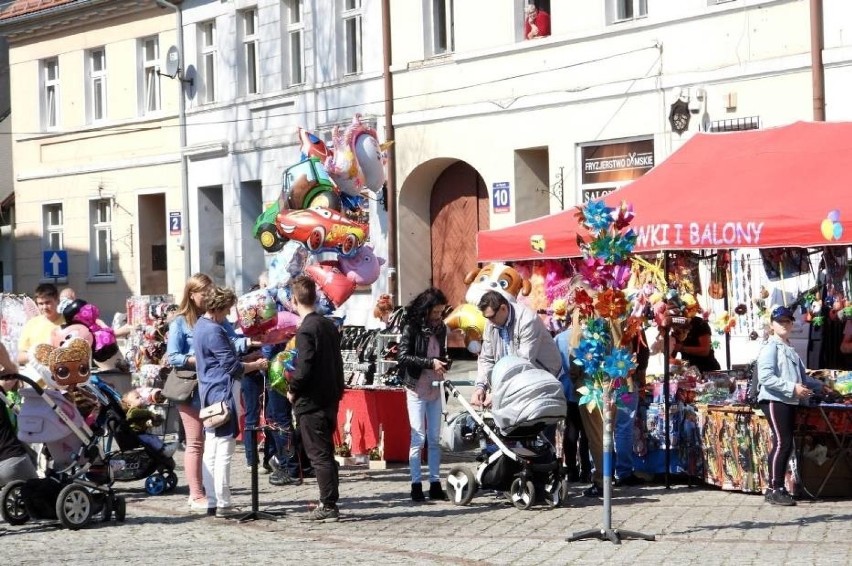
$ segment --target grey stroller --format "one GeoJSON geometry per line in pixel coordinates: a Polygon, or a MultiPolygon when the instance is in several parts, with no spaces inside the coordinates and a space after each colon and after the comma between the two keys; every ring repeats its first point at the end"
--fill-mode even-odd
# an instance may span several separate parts
{"type": "Polygon", "coordinates": [[[481,463],[474,471],[463,465],[451,467],[446,480],[446,489],[452,502],[457,505],[468,505],[479,488],[501,491],[517,509],[528,509],[538,500],[542,500],[550,507],[558,507],[567,496],[566,474],[553,442],[544,435],[545,429],[553,425],[564,426],[567,406],[561,384],[553,375],[520,358],[509,356],[499,361],[492,374],[492,409],[490,414],[481,414],[462,397],[457,388],[448,382],[444,382],[445,388],[464,408],[475,423],[473,434],[478,436],[482,450],[478,458],[481,463]]]}

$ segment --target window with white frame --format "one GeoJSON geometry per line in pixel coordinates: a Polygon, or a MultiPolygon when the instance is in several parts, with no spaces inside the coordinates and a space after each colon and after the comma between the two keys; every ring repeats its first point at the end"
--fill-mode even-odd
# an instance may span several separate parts
{"type": "Polygon", "coordinates": [[[143,87],[142,97],[142,113],[146,114],[159,111],[161,107],[159,65],[159,42],[157,37],[149,37],[141,40],[143,79],[142,83],[143,87]]]}
{"type": "Polygon", "coordinates": [[[44,129],[49,129],[58,127],[59,121],[59,68],[58,57],[42,60],[42,124],[44,129]]]}
{"type": "Polygon", "coordinates": [[[105,52],[105,48],[101,48],[93,49],[88,51],[88,63],[89,77],[87,93],[89,98],[88,113],[89,122],[96,122],[106,119],[107,103],[106,87],[107,73],[105,52]]]}
{"type": "Polygon", "coordinates": [[[633,20],[646,17],[648,0],[610,0],[610,21],[614,23],[633,20]]]}
{"type": "Polygon", "coordinates": [[[361,40],[362,24],[362,19],[361,0],[344,0],[342,13],[344,40],[345,74],[349,75],[361,72],[362,68],[362,44],[361,40]]]}
{"type": "Polygon", "coordinates": [[[242,44],[245,94],[257,94],[259,90],[258,62],[257,9],[250,9],[240,12],[239,16],[241,21],[242,31],[242,44]]]}
{"type": "Polygon", "coordinates": [[[200,51],[202,80],[201,99],[202,103],[211,103],[216,101],[216,70],[217,60],[216,37],[216,28],[215,21],[207,21],[199,24],[200,51]]]}
{"type": "Polygon", "coordinates": [[[90,215],[91,237],[89,259],[90,257],[90,275],[95,276],[113,275],[113,268],[111,254],[111,223],[112,199],[97,199],[90,201],[89,211],[90,215]]]}
{"type": "Polygon", "coordinates": [[[45,250],[59,250],[63,249],[64,240],[63,217],[63,209],[62,204],[44,204],[42,208],[43,222],[43,245],[45,250]]]}
{"type": "Polygon", "coordinates": [[[430,35],[427,39],[428,43],[427,55],[434,56],[444,54],[454,51],[454,0],[427,0],[429,3],[428,16],[430,35]]]}
{"type": "Polygon", "coordinates": [[[286,16],[286,34],[287,38],[285,46],[286,54],[284,58],[289,64],[288,80],[290,85],[304,84],[305,80],[304,73],[304,4],[303,0],[284,0],[284,5],[286,16]]]}

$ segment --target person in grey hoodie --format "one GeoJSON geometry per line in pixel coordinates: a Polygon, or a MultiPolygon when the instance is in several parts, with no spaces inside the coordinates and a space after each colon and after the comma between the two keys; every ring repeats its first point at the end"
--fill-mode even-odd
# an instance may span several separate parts
{"type": "Polygon", "coordinates": [[[768,456],[769,485],[765,495],[766,501],[774,505],[792,506],[796,503],[783,485],[788,461],[793,448],[793,440],[795,411],[799,405],[805,403],[816,393],[827,389],[822,382],[808,376],[801,358],[790,343],[789,339],[794,319],[794,312],[786,306],[778,306],[771,311],[770,322],[771,335],[761,348],[758,355],[757,366],[759,388],[758,405],[767,418],[771,430],[772,446],[768,456]]]}

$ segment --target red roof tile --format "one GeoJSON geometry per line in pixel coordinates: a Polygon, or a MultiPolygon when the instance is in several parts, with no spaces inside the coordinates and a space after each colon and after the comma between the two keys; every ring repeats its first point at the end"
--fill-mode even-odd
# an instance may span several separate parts
{"type": "Polygon", "coordinates": [[[29,14],[55,7],[60,5],[69,4],[78,0],[16,0],[5,6],[0,6],[0,19],[7,19],[29,14]]]}

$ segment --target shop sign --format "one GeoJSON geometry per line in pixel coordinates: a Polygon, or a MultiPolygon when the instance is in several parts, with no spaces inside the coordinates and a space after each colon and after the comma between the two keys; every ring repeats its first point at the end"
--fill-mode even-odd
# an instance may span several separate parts
{"type": "Polygon", "coordinates": [[[492,208],[494,213],[506,213],[510,212],[510,182],[494,182],[492,190],[492,208]]]}
{"type": "Polygon", "coordinates": [[[640,248],[688,244],[695,247],[718,248],[726,248],[746,246],[755,246],[759,244],[764,222],[739,222],[709,223],[685,222],[683,223],[664,223],[640,226],[633,226],[637,236],[636,247],[640,248]]]}
{"type": "Polygon", "coordinates": [[[582,184],[630,181],[639,178],[654,166],[654,143],[652,139],[582,147],[582,184]]]}
{"type": "Polygon", "coordinates": [[[585,203],[602,198],[615,190],[615,187],[609,187],[605,188],[587,189],[582,189],[582,202],[585,203]]]}

